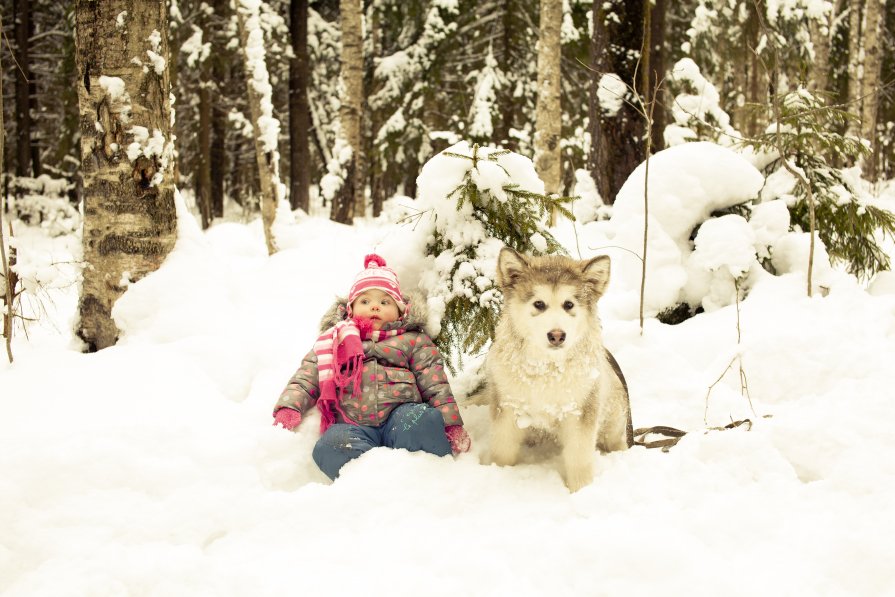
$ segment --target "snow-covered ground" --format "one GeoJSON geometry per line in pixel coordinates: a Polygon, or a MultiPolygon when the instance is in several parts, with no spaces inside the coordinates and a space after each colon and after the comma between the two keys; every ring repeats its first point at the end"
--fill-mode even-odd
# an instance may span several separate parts
{"type": "MultiPolygon", "coordinates": [[[[638,447],[623,453],[594,456],[595,482],[574,495],[567,492],[553,463],[530,462],[510,469],[488,465],[488,419],[485,407],[463,406],[474,449],[454,459],[378,448],[348,465],[334,484],[316,469],[310,454],[318,429],[314,415],[294,433],[271,426],[271,408],[291,373],[316,337],[318,319],[336,294],[346,291],[365,254],[377,249],[409,280],[419,277],[418,262],[402,248],[409,227],[368,219],[348,228],[317,217],[300,216],[279,231],[281,251],[268,258],[259,223],[219,223],[205,233],[183,220],[179,244],[161,270],[134,285],[115,308],[123,336],[117,347],[82,355],[70,331],[77,298],[70,261],[77,259],[77,244],[69,237],[50,238],[24,227],[17,234],[22,263],[40,263],[47,287],[40,294],[41,317],[14,341],[15,364],[0,363],[0,593],[7,597],[70,596],[505,595],[895,595],[895,380],[895,296],[881,282],[873,294],[848,276],[833,277],[828,294],[806,297],[804,273],[760,277],[740,306],[741,346],[737,346],[737,305],[722,307],[671,327],[648,318],[642,335],[624,287],[611,285],[603,309],[605,339],[628,377],[635,426],[672,425],[691,432],[667,453],[638,447]],[[753,404],[740,394],[738,362],[707,392],[739,353],[753,404]],[[723,431],[710,429],[746,417],[754,424],[723,431]]],[[[607,244],[590,225],[575,242],[568,229],[555,232],[573,253],[588,257],[607,244]]],[[[637,275],[618,269],[637,263],[617,260],[618,279],[637,275]]]]}

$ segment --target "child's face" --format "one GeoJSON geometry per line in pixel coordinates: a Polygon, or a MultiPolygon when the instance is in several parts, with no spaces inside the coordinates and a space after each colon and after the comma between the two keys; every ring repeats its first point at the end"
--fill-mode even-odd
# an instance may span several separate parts
{"type": "Polygon", "coordinates": [[[378,331],[382,328],[383,324],[396,321],[399,316],[399,311],[396,303],[393,298],[383,291],[374,288],[360,293],[352,304],[352,312],[355,317],[361,317],[369,319],[373,322],[373,329],[378,331]]]}

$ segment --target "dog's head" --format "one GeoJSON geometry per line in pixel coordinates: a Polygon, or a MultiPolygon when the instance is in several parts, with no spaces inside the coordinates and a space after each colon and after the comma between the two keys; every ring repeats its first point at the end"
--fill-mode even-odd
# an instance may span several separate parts
{"type": "Polygon", "coordinates": [[[509,248],[503,248],[498,257],[497,282],[504,295],[504,308],[514,327],[533,347],[562,352],[589,334],[599,333],[599,321],[596,304],[608,284],[610,273],[610,260],[607,255],[581,261],[562,256],[525,256],[509,248]]]}

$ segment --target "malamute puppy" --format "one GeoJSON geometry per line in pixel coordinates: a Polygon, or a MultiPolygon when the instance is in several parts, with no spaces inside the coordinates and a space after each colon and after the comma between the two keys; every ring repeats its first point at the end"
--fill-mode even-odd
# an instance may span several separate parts
{"type": "Polygon", "coordinates": [[[561,448],[565,485],[574,492],[593,481],[593,454],[596,447],[605,452],[629,448],[633,439],[629,401],[624,380],[613,357],[603,347],[597,304],[607,285],[610,273],[610,260],[607,255],[581,261],[561,256],[531,257],[504,247],[498,258],[497,281],[504,295],[504,305],[493,343],[486,358],[484,400],[489,403],[492,423],[491,460],[498,465],[512,465],[516,463],[522,446],[530,432],[545,432],[554,437],[561,448]]]}

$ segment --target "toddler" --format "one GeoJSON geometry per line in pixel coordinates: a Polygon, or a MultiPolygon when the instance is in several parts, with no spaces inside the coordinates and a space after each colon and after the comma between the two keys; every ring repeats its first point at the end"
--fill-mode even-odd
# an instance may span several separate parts
{"type": "Polygon", "coordinates": [[[380,256],[373,254],[365,257],[363,270],[358,274],[345,301],[340,300],[320,324],[324,331],[285,388],[274,409],[274,423],[292,431],[298,426],[304,413],[315,403],[321,414],[321,436],[313,450],[313,458],[322,471],[332,479],[337,478],[342,465],[373,448],[382,446],[427,452],[440,456],[468,451],[471,444],[447,380],[441,355],[423,328],[424,320],[401,293],[397,276],[380,256]]]}

